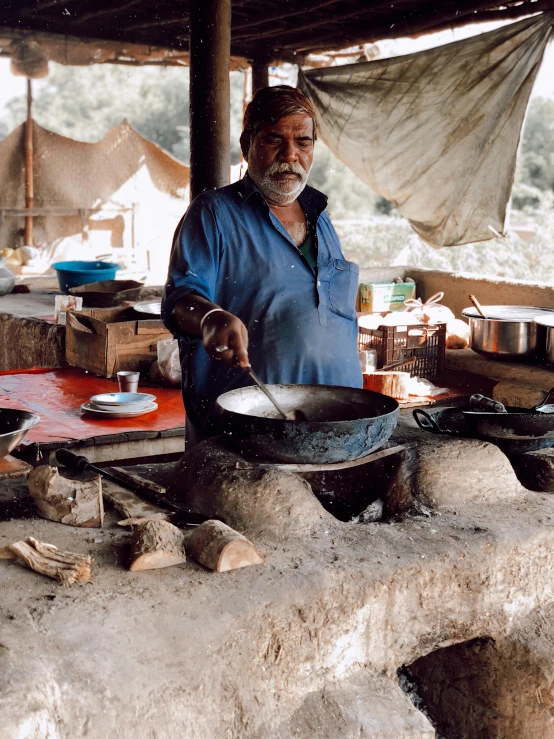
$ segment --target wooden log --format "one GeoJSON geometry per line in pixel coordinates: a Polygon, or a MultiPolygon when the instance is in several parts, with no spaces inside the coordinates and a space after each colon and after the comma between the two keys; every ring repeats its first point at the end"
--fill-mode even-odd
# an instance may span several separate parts
{"type": "Polygon", "coordinates": [[[248,539],[227,525],[217,520],[209,520],[197,527],[188,540],[186,546],[187,554],[208,569],[218,572],[223,572],[258,564],[263,564],[265,559],[248,539]]]}
{"type": "Polygon", "coordinates": [[[171,514],[160,507],[143,500],[133,492],[124,489],[112,481],[103,479],[103,493],[104,501],[112,506],[127,519],[132,518],[141,518],[166,520],[170,520],[171,514]]]}
{"type": "Polygon", "coordinates": [[[184,542],[184,534],[172,524],[166,521],[155,519],[151,519],[144,522],[139,522],[134,531],[131,541],[131,563],[129,567],[130,571],[137,571],[169,567],[186,561],[184,542]]]}
{"type": "Polygon", "coordinates": [[[92,558],[88,555],[61,550],[51,544],[30,537],[25,541],[17,541],[7,548],[12,552],[22,561],[35,571],[57,580],[62,586],[69,586],[77,582],[89,582],[92,558]]]}
{"type": "Polygon", "coordinates": [[[45,464],[32,470],[28,478],[28,486],[40,516],[47,519],[69,525],[84,527],[99,527],[103,525],[104,513],[102,493],[102,481],[99,475],[87,480],[68,479],[61,476],[57,468],[45,464]]]}
{"type": "Polygon", "coordinates": [[[364,389],[366,389],[381,393],[394,398],[407,398],[409,395],[410,374],[406,372],[394,371],[378,371],[370,374],[364,374],[364,389]]]}

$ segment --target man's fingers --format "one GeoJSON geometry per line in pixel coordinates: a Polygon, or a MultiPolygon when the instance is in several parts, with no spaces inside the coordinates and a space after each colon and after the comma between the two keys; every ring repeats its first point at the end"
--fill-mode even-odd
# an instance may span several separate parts
{"type": "Polygon", "coordinates": [[[234,364],[238,364],[242,368],[246,368],[250,367],[250,364],[247,351],[247,337],[244,337],[237,333],[233,333],[229,338],[229,345],[233,352],[233,356],[234,364]]]}

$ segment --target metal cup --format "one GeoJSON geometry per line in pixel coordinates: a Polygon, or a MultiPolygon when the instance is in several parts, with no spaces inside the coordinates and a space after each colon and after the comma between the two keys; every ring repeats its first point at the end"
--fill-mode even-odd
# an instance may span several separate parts
{"type": "Polygon", "coordinates": [[[140,373],[136,371],[117,371],[117,376],[120,392],[137,392],[140,373]]]}

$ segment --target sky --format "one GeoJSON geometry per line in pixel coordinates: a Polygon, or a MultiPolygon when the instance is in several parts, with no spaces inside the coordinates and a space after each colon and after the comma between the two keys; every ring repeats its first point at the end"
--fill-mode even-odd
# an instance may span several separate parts
{"type": "MultiPolygon", "coordinates": [[[[411,38],[388,40],[379,43],[382,57],[402,55],[438,46],[494,29],[502,24],[494,23],[484,23],[466,26],[455,30],[426,35],[416,39],[411,38]]],[[[25,78],[13,75],[10,71],[10,61],[6,58],[0,58],[0,116],[3,115],[7,102],[11,99],[25,94],[26,90],[26,82],[25,78]]],[[[554,98],[554,43],[551,42],[547,48],[533,91],[532,97],[554,98]]],[[[47,78],[33,81],[33,88],[36,92],[41,86],[47,83],[47,78]]]]}

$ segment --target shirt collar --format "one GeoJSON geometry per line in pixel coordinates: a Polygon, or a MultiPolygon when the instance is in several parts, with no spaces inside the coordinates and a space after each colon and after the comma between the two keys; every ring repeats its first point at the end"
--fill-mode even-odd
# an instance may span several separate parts
{"type": "MultiPolygon", "coordinates": [[[[328,199],[326,195],[315,189],[307,185],[299,196],[298,200],[303,210],[307,213],[309,217],[315,216],[316,218],[324,211],[327,206],[328,199]]],[[[241,181],[243,196],[243,204],[256,192],[263,200],[263,195],[246,172],[241,181]]]]}

